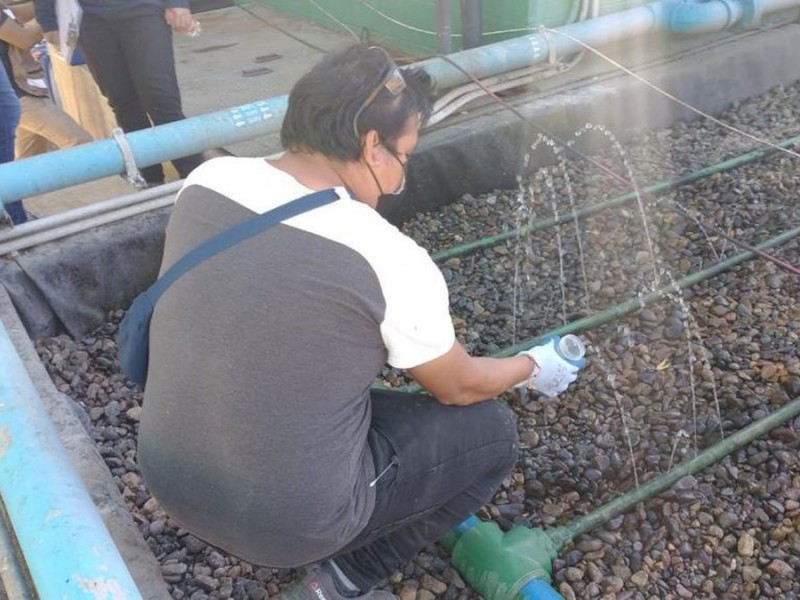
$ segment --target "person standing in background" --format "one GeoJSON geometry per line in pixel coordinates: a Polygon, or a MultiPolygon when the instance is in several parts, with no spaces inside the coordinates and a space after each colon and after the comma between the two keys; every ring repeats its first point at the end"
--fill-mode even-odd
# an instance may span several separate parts
{"type": "MultiPolygon", "coordinates": [[[[83,12],[78,43],[87,65],[101,92],[107,99],[121,128],[127,133],[184,119],[176,72],[171,32],[190,32],[197,26],[186,0],[79,0],[83,12]]],[[[58,46],[59,38],[54,0],[35,0],[36,16],[49,43],[58,46]]],[[[182,179],[204,160],[201,154],[194,154],[171,161],[182,179]]],[[[149,186],[164,183],[164,173],[160,163],[139,169],[149,186]]]]}
{"type": "MultiPolygon", "coordinates": [[[[5,69],[0,69],[0,164],[14,161],[14,154],[15,132],[19,122],[21,110],[19,100],[12,86],[5,69]]],[[[4,211],[14,224],[26,222],[27,218],[21,201],[16,201],[3,206],[4,211]]],[[[7,14],[0,10],[0,36],[7,34],[9,18],[7,14]]]]}
{"type": "Polygon", "coordinates": [[[71,117],[51,100],[42,67],[31,54],[31,49],[42,40],[42,31],[38,24],[29,20],[33,18],[33,2],[15,5],[11,8],[0,0],[0,10],[9,17],[6,36],[0,36],[0,60],[20,101],[21,115],[16,134],[15,157],[18,160],[46,152],[53,146],[60,149],[67,148],[92,141],[92,136],[71,117]]]}

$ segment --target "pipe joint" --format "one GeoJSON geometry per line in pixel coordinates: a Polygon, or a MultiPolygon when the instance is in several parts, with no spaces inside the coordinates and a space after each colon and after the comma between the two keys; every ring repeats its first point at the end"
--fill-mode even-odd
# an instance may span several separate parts
{"type": "Polygon", "coordinates": [[[743,14],[740,22],[738,28],[743,29],[748,29],[758,27],[761,23],[764,11],[764,0],[741,0],[743,14]]]}
{"type": "MultiPolygon", "coordinates": [[[[699,34],[719,32],[731,28],[739,21],[739,17],[743,11],[738,0],[713,0],[700,2],[693,0],[674,0],[665,5],[663,14],[666,26],[670,32],[678,34],[699,34]]],[[[760,0],[749,0],[752,2],[760,2],[760,0]]]]}

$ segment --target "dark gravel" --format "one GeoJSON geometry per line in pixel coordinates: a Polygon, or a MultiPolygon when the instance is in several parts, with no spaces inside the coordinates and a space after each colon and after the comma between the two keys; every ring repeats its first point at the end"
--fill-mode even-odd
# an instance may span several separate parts
{"type": "MultiPolygon", "coordinates": [[[[522,443],[517,469],[481,514],[506,529],[514,525],[550,528],[566,524],[690,458],[700,450],[800,396],[800,278],[772,262],[756,258],[610,322],[585,329],[589,364],[573,387],[556,400],[506,394],[517,415],[522,443]]],[[[476,354],[493,353],[582,316],[594,315],[743,251],[727,237],[753,245],[799,225],[800,158],[778,153],[745,166],[709,177],[666,194],[612,208],[576,223],[567,218],[557,227],[513,237],[494,246],[447,259],[440,264],[452,293],[452,310],[460,339],[476,354]]],[[[800,419],[793,419],[704,471],[681,480],[674,488],[564,545],[554,564],[554,585],[565,598],[798,598],[800,589],[794,575],[800,565],[800,419]]],[[[176,527],[145,488],[137,470],[135,438],[142,394],[119,373],[114,339],[119,310],[93,334],[77,342],[63,336],[37,341],[38,351],[58,387],[88,412],[96,442],[141,531],[159,561],[174,598],[214,598],[259,599],[275,595],[294,578],[294,572],[253,566],[215,549],[176,527]]],[[[473,240],[510,231],[533,220],[595,204],[629,190],[588,163],[561,153],[563,164],[527,177],[521,189],[466,198],[435,213],[421,215],[405,225],[406,232],[434,253],[473,240]]],[[[612,140],[595,127],[580,133],[603,141],[607,149],[594,155],[608,167],[633,174],[641,187],[719,162],[753,148],[753,142],[711,123],[696,122],[637,135],[619,155],[612,140]]],[[[477,596],[450,565],[447,554],[436,545],[422,552],[386,583],[404,600],[465,599],[477,596]]],[[[800,86],[790,87],[733,107],[722,120],[773,141],[800,134],[800,86]]],[[[800,265],[800,246],[796,239],[770,252],[789,264],[800,265]]],[[[401,373],[386,370],[385,381],[395,386],[406,383],[401,373]]]]}

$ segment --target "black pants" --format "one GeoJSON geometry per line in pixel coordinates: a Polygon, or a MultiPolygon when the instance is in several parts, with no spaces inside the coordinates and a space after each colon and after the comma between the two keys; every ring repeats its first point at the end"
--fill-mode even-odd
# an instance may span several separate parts
{"type": "Polygon", "coordinates": [[[514,466],[517,456],[517,437],[515,421],[509,407],[498,401],[490,401],[466,407],[450,407],[442,405],[429,396],[394,392],[372,392],[372,425],[368,438],[376,468],[376,505],[367,527],[351,544],[335,557],[336,563],[353,583],[366,592],[411,559],[424,547],[435,542],[488,501],[514,466]]]}
{"type": "MultiPolygon", "coordinates": [[[[171,29],[164,20],[164,8],[152,5],[139,5],[131,8],[116,10],[101,14],[84,13],[81,24],[79,46],[90,70],[102,93],[108,100],[120,128],[127,132],[137,131],[151,126],[173,122],[184,118],[175,68],[171,29]]],[[[204,159],[198,154],[172,160],[173,164],[181,177],[185,177],[204,159]]],[[[139,169],[147,183],[161,183],[165,179],[160,163],[139,169]]]]}

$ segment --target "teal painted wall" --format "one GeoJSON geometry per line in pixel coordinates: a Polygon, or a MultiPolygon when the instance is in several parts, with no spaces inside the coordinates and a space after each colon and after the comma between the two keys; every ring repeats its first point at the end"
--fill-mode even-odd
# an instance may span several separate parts
{"type": "MultiPolygon", "coordinates": [[[[418,58],[436,54],[436,0],[239,0],[238,4],[259,3],[292,16],[311,21],[338,32],[349,30],[361,39],[373,41],[418,58]]],[[[539,26],[557,27],[573,21],[578,13],[580,0],[483,0],[483,43],[496,42],[533,31],[539,26]]],[[[602,15],[646,4],[650,0],[602,0],[602,15]]],[[[452,11],[453,51],[461,50],[461,20],[459,0],[451,0],[452,11]]]]}

